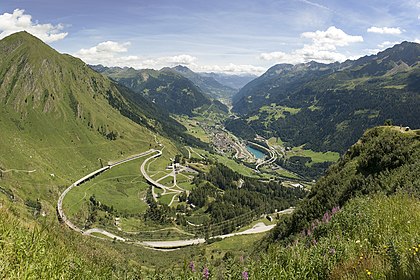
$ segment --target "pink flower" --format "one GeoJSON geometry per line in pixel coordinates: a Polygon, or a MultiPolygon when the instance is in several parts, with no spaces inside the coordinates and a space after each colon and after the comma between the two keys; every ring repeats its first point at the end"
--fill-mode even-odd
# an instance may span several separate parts
{"type": "Polygon", "coordinates": [[[338,206],[336,206],[332,209],[331,214],[333,215],[339,211],[340,211],[340,207],[338,206]]]}
{"type": "Polygon", "coordinates": [[[242,276],[243,280],[248,280],[249,279],[249,275],[247,271],[243,271],[242,274],[242,276]]]}
{"type": "Polygon", "coordinates": [[[192,272],[195,272],[195,265],[193,261],[192,260],[189,264],[189,268],[190,268],[192,272]]]}
{"type": "Polygon", "coordinates": [[[203,272],[203,279],[207,279],[205,280],[209,279],[210,274],[209,273],[209,269],[206,267],[204,267],[203,272]]]}

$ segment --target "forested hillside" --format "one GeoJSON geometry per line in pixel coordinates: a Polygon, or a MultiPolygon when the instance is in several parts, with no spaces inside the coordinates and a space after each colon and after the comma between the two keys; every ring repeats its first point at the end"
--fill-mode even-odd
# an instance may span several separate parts
{"type": "Polygon", "coordinates": [[[388,119],[394,124],[416,128],[420,127],[420,58],[420,44],[404,42],[375,55],[367,56],[354,61],[347,61],[343,63],[323,64],[312,62],[305,64],[294,65],[283,64],[274,66],[263,75],[245,86],[234,98],[233,110],[243,115],[241,119],[229,121],[226,126],[230,130],[246,137],[257,133],[266,137],[276,136],[293,146],[305,145],[308,149],[323,151],[329,150],[343,152],[358,139],[367,128],[382,124],[388,119]],[[272,110],[283,111],[281,115],[271,115],[272,110]],[[249,128],[244,127],[243,122],[247,123],[249,128]]]}
{"type": "Polygon", "coordinates": [[[167,68],[159,71],[150,69],[138,70],[131,68],[124,68],[114,67],[110,68],[98,66],[92,66],[93,69],[109,77],[137,94],[132,96],[133,100],[140,103],[142,99],[146,99],[153,103],[164,111],[177,114],[182,114],[191,115],[194,109],[207,104],[211,104],[210,98],[206,95],[191,81],[175,71],[167,68]]]}

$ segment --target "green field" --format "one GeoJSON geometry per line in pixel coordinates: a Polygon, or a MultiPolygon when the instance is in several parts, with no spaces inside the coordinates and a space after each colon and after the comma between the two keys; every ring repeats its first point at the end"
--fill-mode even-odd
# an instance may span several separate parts
{"type": "MultiPolygon", "coordinates": [[[[163,204],[169,205],[170,201],[171,202],[174,195],[178,195],[177,194],[171,193],[169,194],[162,195],[159,199],[159,202],[163,204]]],[[[176,197],[175,200],[177,199],[176,197]]]]}
{"type": "Polygon", "coordinates": [[[304,150],[302,146],[300,147],[296,147],[292,148],[292,151],[287,153],[287,157],[296,156],[300,156],[309,157],[313,160],[312,161],[309,165],[309,166],[315,163],[330,162],[336,162],[339,158],[340,157],[339,153],[330,151],[328,152],[317,152],[310,150],[304,150]]]}
{"type": "Polygon", "coordinates": [[[99,175],[91,180],[72,189],[66,196],[63,202],[63,209],[67,216],[73,221],[81,225],[86,218],[89,199],[93,194],[97,200],[108,206],[112,206],[120,215],[125,215],[140,214],[144,213],[148,206],[144,200],[148,187],[148,185],[140,174],[139,167],[145,158],[140,158],[115,167],[99,175]]]}
{"type": "Polygon", "coordinates": [[[195,117],[193,120],[186,116],[174,116],[174,120],[175,119],[183,125],[187,130],[189,134],[197,138],[206,143],[210,143],[211,142],[207,134],[202,128],[195,117]]]}

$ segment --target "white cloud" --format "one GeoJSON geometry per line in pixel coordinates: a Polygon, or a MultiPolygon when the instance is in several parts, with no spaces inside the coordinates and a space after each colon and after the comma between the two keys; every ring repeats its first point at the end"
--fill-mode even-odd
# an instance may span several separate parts
{"type": "Polygon", "coordinates": [[[384,34],[386,34],[397,35],[402,33],[402,30],[398,27],[379,27],[373,26],[369,28],[368,27],[367,32],[373,33],[384,34]]]}
{"type": "Polygon", "coordinates": [[[397,41],[392,42],[388,41],[386,41],[380,44],[378,44],[378,47],[382,49],[394,46],[395,45],[401,43],[397,41]]]}
{"type": "Polygon", "coordinates": [[[336,28],[335,26],[331,26],[325,31],[306,32],[302,33],[301,37],[312,39],[314,45],[321,46],[325,50],[335,50],[337,46],[346,46],[350,44],[350,43],[363,42],[363,36],[357,36],[349,35],[340,29],[336,28]]]}
{"type": "Polygon", "coordinates": [[[0,15],[0,39],[19,31],[26,31],[39,38],[47,43],[53,42],[65,38],[69,33],[60,31],[64,28],[62,24],[54,25],[48,23],[46,24],[40,24],[37,22],[32,22],[32,16],[24,13],[26,11],[19,9],[15,9],[12,14],[6,13],[0,15]]]}
{"type": "Polygon", "coordinates": [[[305,32],[301,34],[301,37],[313,40],[311,44],[305,44],[302,48],[294,50],[290,53],[280,52],[261,53],[259,58],[263,60],[273,60],[279,63],[289,63],[294,64],[303,63],[311,61],[315,61],[323,63],[329,63],[337,61],[343,61],[347,59],[345,55],[336,51],[337,47],[347,46],[352,43],[363,42],[363,37],[350,35],[339,29],[334,26],[331,26],[325,31],[305,32]]]}
{"type": "Polygon", "coordinates": [[[198,59],[194,56],[183,54],[180,55],[164,57],[163,57],[156,59],[157,63],[163,63],[176,64],[176,65],[180,64],[189,65],[193,63],[198,59]]]}
{"type": "Polygon", "coordinates": [[[182,54],[171,56],[166,56],[151,58],[147,58],[134,55],[127,55],[128,48],[131,44],[128,42],[121,43],[112,41],[107,41],[90,48],[79,50],[77,53],[73,54],[89,64],[101,64],[105,66],[118,66],[123,67],[127,66],[139,69],[151,68],[154,69],[160,69],[168,66],[172,67],[180,64],[185,65],[197,72],[219,72],[240,74],[245,73],[261,74],[267,69],[251,65],[237,65],[232,63],[225,65],[201,65],[197,64],[197,57],[186,54],[182,54]]]}
{"type": "Polygon", "coordinates": [[[303,3],[305,3],[309,5],[317,7],[322,9],[329,10],[330,10],[329,8],[320,4],[306,0],[297,0],[303,3]]]}
{"type": "Polygon", "coordinates": [[[420,39],[417,38],[413,41],[416,43],[420,44],[420,39]]]}
{"type": "Polygon", "coordinates": [[[375,55],[384,50],[382,49],[367,49],[366,52],[367,50],[368,54],[375,55]]]}
{"type": "Polygon", "coordinates": [[[263,67],[261,67],[250,65],[239,65],[231,63],[230,63],[226,65],[201,65],[203,66],[193,65],[191,66],[192,70],[199,72],[218,72],[234,74],[240,74],[249,73],[259,75],[266,71],[267,69],[263,67]]]}
{"type": "Polygon", "coordinates": [[[188,65],[192,64],[198,59],[195,57],[190,55],[184,54],[173,56],[167,56],[155,58],[146,58],[135,55],[126,55],[128,48],[131,44],[130,42],[123,42],[123,43],[111,41],[106,41],[90,48],[80,50],[73,55],[77,56],[87,63],[92,64],[101,64],[107,66],[128,66],[136,68],[150,68],[159,69],[165,66],[174,66],[179,64],[188,65]]]}
{"type": "Polygon", "coordinates": [[[138,56],[120,56],[120,54],[126,53],[131,42],[126,42],[122,43],[111,41],[105,41],[93,47],[86,49],[82,49],[77,52],[74,55],[80,58],[87,63],[92,64],[102,64],[108,66],[126,66],[121,64],[134,63],[140,59],[138,56]]]}

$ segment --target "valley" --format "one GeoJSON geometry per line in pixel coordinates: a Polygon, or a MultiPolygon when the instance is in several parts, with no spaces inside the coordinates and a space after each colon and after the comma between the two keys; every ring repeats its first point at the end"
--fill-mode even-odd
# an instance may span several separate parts
{"type": "Polygon", "coordinates": [[[419,89],[418,84],[420,48],[418,43],[403,42],[372,56],[328,64],[313,62],[274,65],[259,77],[196,72],[183,65],[164,67],[160,70],[90,65],[70,55],[60,53],[30,33],[22,31],[0,39],[0,278],[79,279],[248,279],[248,272],[255,279],[342,279],[370,279],[373,272],[386,279],[415,279],[419,274],[419,176],[420,172],[419,89]]]}

